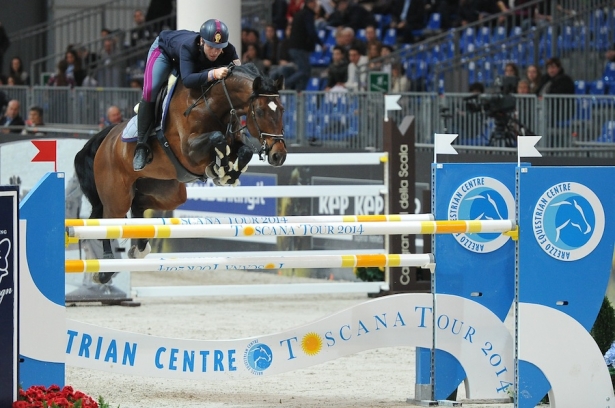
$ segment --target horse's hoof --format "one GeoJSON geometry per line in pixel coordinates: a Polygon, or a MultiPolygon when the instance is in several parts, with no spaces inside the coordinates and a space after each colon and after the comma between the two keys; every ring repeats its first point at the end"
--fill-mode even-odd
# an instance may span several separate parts
{"type": "Polygon", "coordinates": [[[149,241],[143,251],[139,251],[137,246],[135,245],[134,245],[129,249],[128,254],[128,258],[133,259],[142,259],[146,257],[151,251],[151,247],[149,243],[149,241]]]}
{"type": "Polygon", "coordinates": [[[93,281],[100,284],[106,284],[110,282],[117,272],[101,272],[93,274],[93,281]]]}

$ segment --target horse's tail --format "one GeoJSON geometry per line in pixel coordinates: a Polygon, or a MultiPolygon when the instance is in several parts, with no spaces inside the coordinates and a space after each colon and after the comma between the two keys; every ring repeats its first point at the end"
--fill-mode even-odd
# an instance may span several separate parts
{"type": "Polygon", "coordinates": [[[102,218],[103,214],[103,206],[97,191],[94,175],[94,159],[97,151],[105,138],[114,126],[114,124],[104,129],[90,139],[76,155],[74,161],[75,172],[79,182],[82,191],[92,206],[92,210],[90,218],[102,218]]]}

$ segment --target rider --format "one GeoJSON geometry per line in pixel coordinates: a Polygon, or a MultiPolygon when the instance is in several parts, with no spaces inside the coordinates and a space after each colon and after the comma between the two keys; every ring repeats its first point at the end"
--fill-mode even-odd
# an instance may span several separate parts
{"type": "Polygon", "coordinates": [[[228,66],[231,62],[237,65],[241,65],[235,46],[228,42],[229,32],[225,23],[216,19],[210,19],[203,23],[198,33],[186,30],[163,30],[155,40],[150,48],[146,64],[142,97],[139,105],[137,122],[138,134],[138,139],[133,162],[134,171],[141,171],[151,160],[151,151],[147,143],[155,117],[155,99],[160,90],[167,82],[172,69],[176,68],[185,87],[198,89],[207,82],[224,78],[228,75],[228,66]]]}

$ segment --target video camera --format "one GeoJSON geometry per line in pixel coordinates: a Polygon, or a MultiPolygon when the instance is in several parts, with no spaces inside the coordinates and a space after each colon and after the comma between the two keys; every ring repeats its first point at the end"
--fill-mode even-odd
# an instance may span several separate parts
{"type": "Polygon", "coordinates": [[[496,80],[496,85],[499,85],[501,92],[493,94],[478,94],[464,98],[467,111],[475,114],[481,112],[490,117],[499,118],[506,114],[513,113],[516,109],[516,100],[510,93],[515,91],[518,79],[514,77],[503,77],[505,78],[496,80]]]}

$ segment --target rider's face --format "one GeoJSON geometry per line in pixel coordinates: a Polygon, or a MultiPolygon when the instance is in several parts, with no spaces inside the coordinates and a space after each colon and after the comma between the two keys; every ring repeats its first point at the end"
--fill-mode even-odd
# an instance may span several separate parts
{"type": "Polygon", "coordinates": [[[203,50],[206,57],[211,61],[215,61],[223,51],[223,49],[219,48],[213,48],[206,44],[203,44],[203,50]]]}

